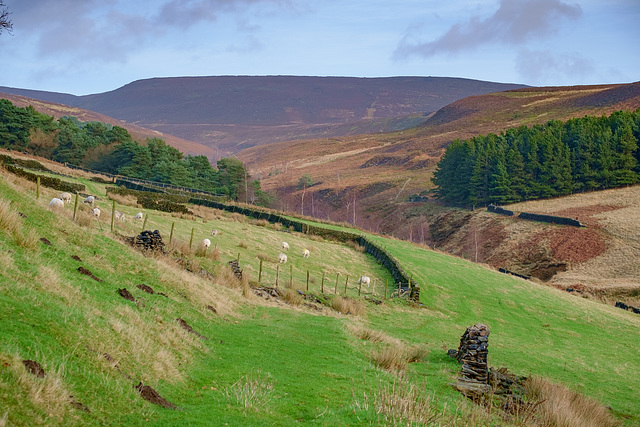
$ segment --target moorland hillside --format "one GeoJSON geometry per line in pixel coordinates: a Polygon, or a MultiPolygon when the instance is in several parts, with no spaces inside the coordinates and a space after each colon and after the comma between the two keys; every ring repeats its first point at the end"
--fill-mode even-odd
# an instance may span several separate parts
{"type": "Polygon", "coordinates": [[[447,77],[401,77],[377,78],[278,76],[213,76],[195,77],[156,78],[136,81],[109,92],[82,96],[0,87],[0,91],[68,105],[94,111],[140,126],[206,145],[221,152],[218,157],[252,146],[278,141],[389,131],[408,128],[423,122],[426,115],[454,101],[468,96],[524,87],[523,85],[497,83],[447,77]]]}

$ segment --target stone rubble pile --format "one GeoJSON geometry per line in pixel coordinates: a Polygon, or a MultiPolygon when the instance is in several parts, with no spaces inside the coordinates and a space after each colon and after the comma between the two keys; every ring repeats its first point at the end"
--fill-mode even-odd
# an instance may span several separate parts
{"type": "Polygon", "coordinates": [[[158,230],[151,231],[147,230],[141,232],[138,236],[132,237],[126,237],[124,240],[135,248],[141,251],[158,251],[165,252],[165,245],[162,240],[162,238],[158,230]]]}
{"type": "Polygon", "coordinates": [[[243,275],[242,274],[242,270],[240,269],[238,260],[233,260],[228,262],[228,264],[232,270],[235,276],[240,280],[242,280],[243,275]]]}

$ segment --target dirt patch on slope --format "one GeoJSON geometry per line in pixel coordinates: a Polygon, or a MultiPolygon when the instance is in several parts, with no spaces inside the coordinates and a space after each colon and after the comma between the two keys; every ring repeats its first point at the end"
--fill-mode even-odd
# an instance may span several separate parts
{"type": "Polygon", "coordinates": [[[563,227],[549,231],[551,251],[554,258],[567,262],[576,263],[581,263],[601,255],[607,250],[606,240],[600,231],[596,229],[590,229],[567,227],[563,227]]]}

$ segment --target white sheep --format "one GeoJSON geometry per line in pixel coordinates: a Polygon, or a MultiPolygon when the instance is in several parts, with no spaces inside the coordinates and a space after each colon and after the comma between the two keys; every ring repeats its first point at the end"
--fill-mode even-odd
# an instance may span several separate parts
{"type": "Polygon", "coordinates": [[[115,220],[122,222],[126,221],[125,220],[125,216],[124,212],[120,212],[116,210],[114,214],[115,220]]]}
{"type": "Polygon", "coordinates": [[[363,285],[368,288],[370,284],[371,279],[367,276],[363,276],[359,278],[357,284],[359,285],[363,285]]]}
{"type": "Polygon", "coordinates": [[[95,202],[95,197],[93,196],[89,196],[82,202],[90,205],[93,206],[95,202]]]}
{"type": "Polygon", "coordinates": [[[282,242],[282,245],[281,246],[283,250],[289,250],[289,244],[286,242],[282,242]]]}
{"type": "Polygon", "coordinates": [[[50,209],[53,209],[64,208],[64,201],[61,199],[57,198],[53,198],[50,202],[49,205],[50,209]]]}
{"type": "Polygon", "coordinates": [[[209,248],[211,244],[211,240],[206,238],[202,240],[202,245],[205,250],[209,248]]]}
{"type": "Polygon", "coordinates": [[[143,214],[144,213],[140,212],[135,215],[134,220],[142,220],[143,218],[143,214]]]}
{"type": "Polygon", "coordinates": [[[63,192],[59,197],[64,203],[68,203],[71,202],[72,198],[72,196],[70,193],[66,192],[63,192]]]}
{"type": "Polygon", "coordinates": [[[211,233],[211,236],[215,236],[214,237],[218,235],[219,233],[219,231],[217,229],[213,229],[211,233]]]}
{"type": "Polygon", "coordinates": [[[287,255],[283,253],[281,253],[278,255],[278,259],[279,263],[286,263],[287,261],[287,255]]]}
{"type": "Polygon", "coordinates": [[[101,210],[97,207],[91,211],[91,213],[94,217],[99,218],[101,213],[101,210]]]}
{"type": "Polygon", "coordinates": [[[304,249],[302,253],[304,259],[305,258],[309,258],[310,254],[310,251],[308,249],[304,249]]]}

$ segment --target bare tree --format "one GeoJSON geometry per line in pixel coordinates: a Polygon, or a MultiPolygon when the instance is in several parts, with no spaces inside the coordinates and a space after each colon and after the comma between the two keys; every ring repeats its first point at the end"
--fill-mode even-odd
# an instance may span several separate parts
{"type": "Polygon", "coordinates": [[[9,16],[11,14],[8,9],[4,3],[4,0],[0,0],[0,35],[4,29],[10,33],[13,27],[13,24],[9,16]]]}

